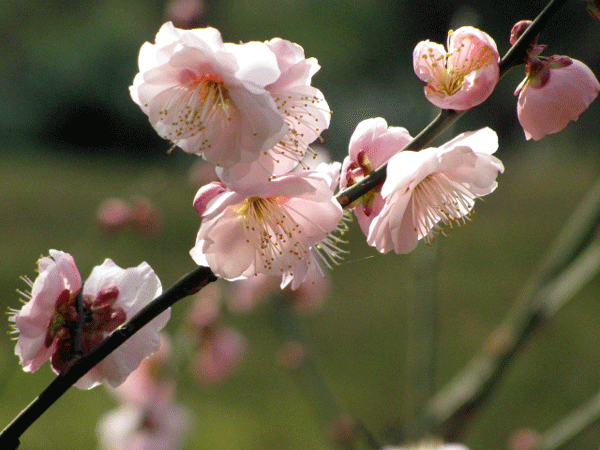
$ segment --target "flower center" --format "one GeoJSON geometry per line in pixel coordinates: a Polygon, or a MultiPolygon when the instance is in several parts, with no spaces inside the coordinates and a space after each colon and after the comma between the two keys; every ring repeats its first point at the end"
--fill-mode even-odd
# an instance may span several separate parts
{"type": "Polygon", "coordinates": [[[308,253],[309,249],[299,238],[302,234],[301,227],[284,205],[286,197],[263,198],[253,197],[243,201],[238,213],[245,219],[245,240],[256,248],[263,268],[269,271],[278,271],[282,273],[292,269],[295,261],[304,259],[308,253]]]}
{"type": "Polygon", "coordinates": [[[194,136],[201,135],[201,140],[199,144],[199,152],[211,147],[212,136],[216,132],[220,132],[222,121],[231,121],[231,114],[232,102],[228,90],[221,76],[209,73],[197,75],[186,69],[180,76],[181,84],[168,90],[171,96],[159,114],[160,119],[165,128],[164,137],[172,141],[186,139],[194,136]]]}
{"type": "Polygon", "coordinates": [[[114,305],[118,297],[119,293],[117,286],[110,286],[100,291],[94,299],[88,295],[79,296],[80,291],[74,293],[63,289],[56,302],[54,312],[48,327],[45,342],[45,347],[50,347],[55,340],[57,341],[56,351],[51,358],[52,366],[60,373],[74,357],[83,355],[89,351],[126,320],[126,315],[123,309],[114,305]]]}
{"type": "Polygon", "coordinates": [[[411,197],[412,217],[414,228],[418,233],[419,238],[423,237],[426,244],[430,244],[435,240],[434,233],[445,235],[445,229],[437,223],[441,222],[451,230],[455,222],[459,227],[467,222],[470,218],[476,195],[471,192],[466,184],[456,182],[447,177],[444,173],[438,172],[429,175],[416,186],[411,197]]]}
{"type": "MultiPolygon", "coordinates": [[[[429,88],[440,94],[450,96],[455,94],[462,89],[466,77],[475,72],[488,66],[494,57],[492,49],[486,45],[477,46],[473,41],[473,36],[465,36],[454,50],[444,55],[434,56],[432,49],[428,49],[428,54],[422,56],[433,75],[433,79],[428,80],[429,88]]],[[[449,37],[454,33],[451,30],[449,37]]]]}

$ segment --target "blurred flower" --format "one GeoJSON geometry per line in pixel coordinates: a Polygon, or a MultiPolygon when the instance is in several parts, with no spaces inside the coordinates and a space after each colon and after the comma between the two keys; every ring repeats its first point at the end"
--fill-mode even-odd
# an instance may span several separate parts
{"type": "Polygon", "coordinates": [[[132,222],[143,235],[150,236],[159,233],[162,227],[163,219],[159,209],[156,207],[152,201],[145,197],[138,196],[133,198],[132,201],[131,210],[132,222]]]}
{"type": "Polygon", "coordinates": [[[189,29],[199,27],[206,13],[206,3],[202,0],[170,0],[166,6],[166,14],[170,21],[171,20],[175,27],[183,29],[189,29]]]}
{"type": "Polygon", "coordinates": [[[407,446],[386,446],[381,450],[468,450],[468,448],[461,444],[445,444],[440,441],[434,440],[426,440],[419,443],[406,445],[407,446]]]}
{"type": "Polygon", "coordinates": [[[428,40],[419,42],[413,52],[413,64],[416,75],[427,84],[424,89],[425,95],[430,102],[443,109],[467,110],[485,101],[493,91],[499,79],[499,55],[494,41],[488,34],[474,27],[467,26],[448,33],[447,47],[448,51],[441,45],[428,40]]]}
{"type": "MultiPolygon", "coordinates": [[[[362,121],[358,124],[350,140],[349,147],[349,154],[343,161],[340,185],[342,189],[353,185],[389,160],[392,156],[400,151],[400,150],[413,139],[405,128],[397,127],[388,127],[387,122],[382,118],[373,118],[362,121]]],[[[368,236],[370,223],[379,213],[383,207],[384,201],[380,193],[381,185],[361,197],[350,205],[364,234],[368,236]]]]}
{"type": "Polygon", "coordinates": [[[167,375],[171,354],[169,337],[164,334],[160,334],[160,344],[159,348],[155,353],[141,361],[139,365],[127,378],[124,382],[117,387],[110,390],[120,401],[134,404],[143,407],[148,407],[154,403],[159,403],[166,406],[173,398],[175,390],[175,383],[173,379],[167,375]]]}
{"type": "Polygon", "coordinates": [[[548,134],[559,132],[566,127],[569,122],[578,118],[588,107],[597,96],[600,91],[600,84],[591,70],[583,62],[563,56],[555,56],[548,57],[537,57],[529,59],[526,65],[527,76],[514,92],[519,95],[517,110],[519,121],[525,133],[526,139],[538,140],[548,134]]]}
{"type": "Polygon", "coordinates": [[[533,450],[538,449],[542,439],[539,433],[534,430],[526,428],[522,428],[515,431],[510,438],[509,443],[509,450],[533,450]]]}
{"type": "MultiPolygon", "coordinates": [[[[273,98],[279,112],[283,114],[288,127],[287,133],[274,146],[264,153],[255,161],[217,169],[220,178],[234,190],[239,182],[246,186],[250,183],[264,183],[272,177],[287,173],[300,163],[309,149],[309,144],[316,140],[329,125],[331,114],[329,107],[321,91],[311,86],[312,77],[320,68],[315,58],[306,58],[302,46],[279,38],[264,42],[277,58],[277,63],[281,74],[277,80],[265,87],[273,98]]],[[[243,44],[237,47],[240,52],[246,52],[245,47],[249,44],[243,44]]]]}
{"type": "Polygon", "coordinates": [[[351,448],[355,446],[359,434],[356,421],[347,413],[343,413],[334,421],[331,427],[331,433],[335,443],[345,448],[351,448]]]}
{"type": "Polygon", "coordinates": [[[309,313],[314,311],[320,307],[329,294],[331,287],[331,283],[329,278],[312,274],[296,290],[286,289],[282,291],[280,288],[281,279],[276,276],[258,274],[243,280],[239,280],[231,284],[231,290],[227,297],[227,303],[230,310],[234,312],[243,313],[247,312],[263,301],[275,294],[282,296],[290,300],[293,306],[301,313],[309,313]]]}
{"type": "Polygon", "coordinates": [[[125,404],[118,408],[109,412],[102,417],[97,428],[97,432],[101,450],[175,450],[180,449],[185,436],[192,424],[192,414],[188,409],[173,403],[167,405],[149,404],[149,408],[142,408],[134,404],[125,404]]]}
{"type": "Polygon", "coordinates": [[[96,216],[98,223],[105,232],[115,233],[121,230],[129,224],[133,218],[131,208],[129,204],[122,200],[117,198],[110,198],[105,200],[99,205],[96,216]]]}
{"type": "Polygon", "coordinates": [[[464,223],[471,213],[475,199],[492,192],[497,187],[496,176],[504,169],[502,163],[492,155],[498,147],[497,134],[487,127],[477,131],[464,133],[460,135],[438,148],[429,148],[418,152],[403,151],[393,156],[388,162],[386,179],[381,190],[385,203],[381,211],[371,224],[367,242],[383,254],[393,250],[397,253],[408,253],[416,247],[419,239],[425,238],[426,243],[432,242],[434,233],[444,233],[444,229],[439,222],[450,228],[455,224],[464,223]]]}
{"type": "Polygon", "coordinates": [[[234,312],[241,313],[248,312],[258,304],[266,299],[273,294],[281,292],[280,286],[281,278],[272,275],[258,274],[243,280],[239,280],[231,284],[231,290],[227,298],[227,304],[230,310],[234,312]]]}
{"type": "Polygon", "coordinates": [[[139,53],[139,70],[130,89],[131,97],[149,117],[151,124],[162,137],[169,140],[187,152],[198,154],[217,166],[230,166],[237,163],[253,161],[281,140],[289,130],[272,97],[265,87],[278,79],[280,75],[276,57],[266,44],[257,42],[245,43],[242,52],[237,44],[224,44],[219,31],[213,28],[182,30],[175,27],[169,22],[162,26],[156,36],[156,44],[144,43],[139,53]]]}
{"type": "Polygon", "coordinates": [[[223,380],[242,360],[247,348],[247,341],[237,330],[231,327],[217,326],[205,327],[201,347],[194,357],[192,363],[192,370],[195,376],[204,383],[209,384],[215,384],[223,380]]]}
{"type": "MultiPolygon", "coordinates": [[[[38,260],[39,274],[34,283],[26,279],[31,287],[31,294],[21,293],[30,299],[20,310],[12,310],[10,320],[19,334],[15,351],[25,371],[34,372],[50,357],[54,372],[61,373],[79,353],[84,354],[93,348],[115,329],[161,293],[162,288],[158,278],[146,262],[134,268],[122,269],[108,259],[100,266],[96,266],[82,289],[80,276],[71,254],[50,249],[50,256],[38,260]],[[79,337],[82,341],[74,342],[79,337]],[[83,311],[82,318],[79,311],[83,311]]],[[[138,366],[141,360],[155,352],[159,345],[158,331],[163,328],[170,316],[170,310],[164,312],[143,328],[81,378],[74,386],[83,389],[89,389],[105,381],[116,387],[138,366]]]]}
{"type": "Polygon", "coordinates": [[[318,170],[286,174],[260,186],[253,186],[243,191],[234,191],[219,183],[213,183],[199,191],[194,201],[194,206],[202,220],[195,247],[189,252],[197,264],[210,267],[217,276],[230,280],[244,279],[259,273],[283,276],[282,287],[291,282],[294,290],[307,278],[311,264],[313,265],[312,248],[326,239],[330,233],[336,230],[343,215],[341,207],[332,195],[339,175],[339,162],[328,166],[320,166],[318,170]]]}

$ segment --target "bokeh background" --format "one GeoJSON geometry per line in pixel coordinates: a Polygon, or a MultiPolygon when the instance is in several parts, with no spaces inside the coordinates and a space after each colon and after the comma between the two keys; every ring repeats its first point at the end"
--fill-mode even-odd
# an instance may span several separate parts
{"type": "MultiPolygon", "coordinates": [[[[145,0],[45,0],[3,0],[0,6],[0,156],[0,307],[18,307],[20,275],[35,276],[35,261],[53,247],[73,254],[84,278],[107,256],[126,268],[147,260],[167,287],[195,267],[189,255],[200,222],[190,204],[197,188],[188,174],[197,158],[179,151],[167,154],[169,144],[159,139],[138,107],[130,100],[127,88],[135,75],[139,47],[172,15],[166,2],[145,0]],[[107,197],[131,198],[142,195],[154,203],[163,217],[161,232],[148,235],[130,230],[115,236],[104,233],[95,222],[97,206],[107,197]]],[[[420,304],[414,269],[426,252],[437,252],[437,334],[436,387],[441,387],[469,361],[508,310],[517,292],[586,190],[594,183],[600,168],[599,101],[563,132],[536,142],[526,142],[516,116],[516,98],[511,94],[524,75],[518,68],[507,75],[489,100],[455,124],[453,134],[489,125],[499,133],[500,148],[497,154],[507,166],[497,191],[478,204],[474,221],[408,256],[380,255],[366,246],[354,223],[348,236],[350,253],[331,275],[335,287],[318,312],[301,319],[325,381],[343,409],[358,419],[383,443],[399,443],[407,433],[411,394],[406,367],[411,311],[420,304]]],[[[509,30],[516,21],[533,18],[546,4],[542,1],[498,1],[294,0],[206,0],[194,24],[219,28],[226,41],[266,40],[278,36],[298,43],[323,66],[312,83],[323,91],[334,114],[323,144],[336,160],[342,160],[355,125],[365,118],[380,116],[416,135],[436,113],[422,95],[422,84],[412,72],[412,48],[423,38],[445,43],[447,29],[469,24],[482,28],[495,38],[501,55],[508,49],[509,30]]],[[[231,376],[216,386],[201,386],[188,371],[182,371],[178,395],[196,414],[185,449],[331,449],[330,426],[321,422],[319,409],[291,373],[276,363],[280,337],[273,323],[273,304],[267,303],[244,315],[227,313],[226,320],[245,334],[249,345],[244,361],[231,376]]],[[[528,343],[480,415],[465,432],[462,441],[472,449],[506,449],[513,431],[525,427],[543,431],[600,389],[600,282],[594,280],[528,343]]],[[[95,425],[102,414],[116,404],[102,387],[88,392],[71,390],[24,435],[21,449],[87,449],[96,447],[95,425]]],[[[565,54],[581,60],[600,75],[600,22],[591,20],[580,0],[567,2],[543,32],[540,42],[549,45],[546,54],[565,54]]],[[[0,340],[0,419],[3,427],[54,377],[48,366],[33,375],[21,372],[9,334],[0,340]]],[[[593,427],[568,448],[599,448],[600,427],[593,427]]],[[[191,299],[175,306],[168,331],[174,335],[184,322],[191,299]]]]}

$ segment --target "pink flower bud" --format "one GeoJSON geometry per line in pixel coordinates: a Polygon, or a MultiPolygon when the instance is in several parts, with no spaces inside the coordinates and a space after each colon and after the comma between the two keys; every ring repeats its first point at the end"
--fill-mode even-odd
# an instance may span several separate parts
{"type": "Polygon", "coordinates": [[[539,57],[527,64],[528,76],[515,91],[515,95],[519,95],[517,110],[519,121],[525,133],[526,139],[538,140],[548,134],[559,132],[566,127],[569,122],[578,118],[580,114],[588,108],[600,91],[600,84],[591,70],[583,63],[577,60],[561,56],[554,56],[547,58],[539,57]]]}
{"type": "Polygon", "coordinates": [[[198,214],[201,218],[204,216],[208,203],[217,196],[224,192],[226,188],[224,184],[220,182],[215,181],[205,185],[199,189],[195,197],[193,202],[193,206],[196,210],[198,214]]]}

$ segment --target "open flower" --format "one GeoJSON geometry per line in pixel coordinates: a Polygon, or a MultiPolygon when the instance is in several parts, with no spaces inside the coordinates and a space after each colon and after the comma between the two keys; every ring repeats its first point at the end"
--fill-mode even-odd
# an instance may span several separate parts
{"type": "MultiPolygon", "coordinates": [[[[264,43],[276,56],[278,68],[281,74],[277,80],[265,87],[272,97],[279,111],[283,116],[288,127],[287,132],[273,147],[262,153],[256,161],[218,169],[219,177],[233,188],[241,184],[252,184],[263,183],[272,177],[285,174],[301,163],[311,144],[329,126],[331,111],[321,91],[311,86],[312,77],[320,68],[315,58],[306,58],[302,46],[277,37],[264,43]]],[[[245,52],[244,48],[245,44],[238,46],[238,51],[245,52]]]]}
{"type": "Polygon", "coordinates": [[[384,207],[371,224],[367,242],[383,254],[393,250],[397,253],[408,253],[416,247],[419,240],[424,238],[427,243],[432,241],[435,233],[445,232],[443,226],[451,227],[455,224],[463,223],[470,214],[476,198],[489,194],[497,187],[496,176],[503,171],[503,164],[493,155],[498,146],[496,133],[487,127],[477,131],[464,133],[438,148],[429,148],[419,152],[403,151],[392,157],[388,163],[386,180],[383,185],[381,193],[385,201],[384,207]]]}
{"type": "MultiPolygon", "coordinates": [[[[25,371],[34,372],[50,357],[54,372],[61,373],[78,354],[85,354],[97,345],[111,332],[161,293],[162,288],[158,278],[146,262],[134,268],[122,269],[108,258],[101,266],[96,266],[83,287],[79,273],[71,255],[51,249],[50,256],[38,260],[39,275],[34,282],[27,280],[31,287],[31,294],[21,293],[30,299],[20,310],[13,310],[10,319],[19,334],[15,351],[25,371]]],[[[158,331],[164,327],[170,316],[170,310],[164,312],[139,331],[116,350],[99,363],[74,385],[81,389],[89,389],[106,380],[111,386],[118,386],[138,366],[141,360],[155,352],[159,345],[158,331]]]]}
{"type": "Polygon", "coordinates": [[[144,43],[139,53],[139,70],[130,89],[131,97],[149,117],[151,124],[162,137],[169,140],[187,152],[199,154],[212,163],[219,166],[230,166],[241,161],[247,162],[256,160],[262,152],[274,146],[287,132],[288,128],[272,97],[265,87],[278,79],[280,75],[276,57],[266,44],[258,42],[245,43],[242,53],[235,44],[224,44],[217,29],[211,28],[184,30],[176,28],[169,22],[162,26],[156,36],[156,44],[144,43]]]}
{"type": "Polygon", "coordinates": [[[198,192],[194,205],[202,221],[195,247],[189,252],[197,264],[210,267],[217,276],[230,280],[243,279],[260,273],[283,276],[283,286],[292,281],[292,289],[296,289],[307,277],[310,265],[314,265],[313,248],[328,237],[337,227],[343,215],[341,207],[333,195],[339,172],[339,163],[321,167],[314,171],[295,172],[278,177],[269,182],[240,192],[229,189],[221,183],[213,183],[198,192]]]}
{"type": "Polygon", "coordinates": [[[527,140],[531,139],[538,140],[548,134],[559,132],[566,127],[569,122],[578,118],[595,99],[600,91],[600,84],[591,70],[583,62],[564,56],[555,56],[548,57],[536,57],[529,60],[526,65],[527,76],[514,92],[519,95],[517,110],[519,121],[524,131],[527,140]]]}
{"type": "MultiPolygon", "coordinates": [[[[382,118],[375,118],[365,120],[359,123],[350,139],[349,148],[349,154],[344,160],[342,166],[342,175],[340,179],[340,185],[342,189],[353,185],[385,163],[411,141],[412,137],[406,129],[401,127],[388,127],[387,122],[382,118]]],[[[380,193],[382,186],[378,186],[352,204],[353,211],[364,234],[368,235],[369,227],[372,221],[379,213],[383,207],[384,201],[380,193]]]]}
{"type": "Polygon", "coordinates": [[[427,84],[424,89],[425,95],[430,102],[443,109],[467,110],[485,101],[493,91],[499,79],[499,55],[494,40],[486,33],[473,27],[467,26],[448,33],[447,50],[441,45],[428,40],[419,42],[413,52],[413,64],[416,75],[427,84]]]}

